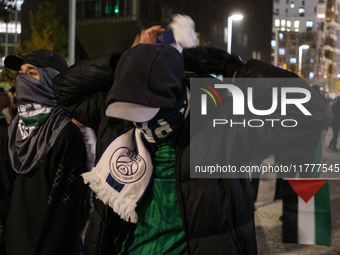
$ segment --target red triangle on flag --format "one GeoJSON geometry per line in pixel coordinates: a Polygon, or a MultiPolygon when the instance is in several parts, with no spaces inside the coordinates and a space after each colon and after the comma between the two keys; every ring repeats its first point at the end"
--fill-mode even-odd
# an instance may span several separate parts
{"type": "Polygon", "coordinates": [[[328,180],[288,180],[289,183],[295,192],[307,203],[319,190],[327,181],[328,180]]]}

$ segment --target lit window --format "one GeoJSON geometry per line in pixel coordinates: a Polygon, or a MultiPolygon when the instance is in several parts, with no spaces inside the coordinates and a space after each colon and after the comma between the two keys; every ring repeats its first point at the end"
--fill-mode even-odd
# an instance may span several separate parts
{"type": "Polygon", "coordinates": [[[310,72],[309,75],[309,79],[314,79],[315,75],[315,73],[314,72],[310,72]]]}
{"type": "Polygon", "coordinates": [[[291,27],[291,21],[287,21],[287,27],[291,27]]]}
{"type": "Polygon", "coordinates": [[[313,21],[306,21],[306,27],[308,28],[312,28],[313,26],[313,21]]]}
{"type": "Polygon", "coordinates": [[[299,28],[300,22],[301,21],[297,20],[295,21],[294,22],[294,26],[295,28],[299,28]]]}
{"type": "Polygon", "coordinates": [[[6,25],[7,24],[4,23],[0,24],[0,31],[1,33],[5,33],[6,31],[6,25]]]}
{"type": "Polygon", "coordinates": [[[17,31],[16,31],[19,35],[21,32],[21,24],[19,24],[21,23],[17,24],[17,31]]]}
{"type": "Polygon", "coordinates": [[[285,55],[285,49],[283,48],[279,48],[278,52],[280,56],[281,55],[285,55]]]}
{"type": "Polygon", "coordinates": [[[271,46],[274,47],[276,46],[276,41],[275,40],[271,40],[271,46]]]}
{"type": "Polygon", "coordinates": [[[285,31],[285,28],[283,27],[282,26],[281,31],[285,31]]]}
{"type": "Polygon", "coordinates": [[[277,19],[275,21],[275,27],[279,27],[280,25],[280,21],[281,20],[277,19]]]}
{"type": "Polygon", "coordinates": [[[290,58],[290,63],[294,64],[295,63],[297,62],[297,59],[295,58],[290,58]]]}
{"type": "Polygon", "coordinates": [[[314,63],[314,59],[312,58],[310,61],[310,63],[314,63]]]}
{"type": "Polygon", "coordinates": [[[285,27],[286,23],[286,21],[285,20],[281,20],[281,26],[284,27],[285,27]]]}
{"type": "Polygon", "coordinates": [[[283,33],[279,33],[279,38],[281,41],[284,37],[283,33]]]}
{"type": "Polygon", "coordinates": [[[16,32],[15,25],[16,24],[10,23],[8,25],[8,32],[11,33],[15,33],[16,32]]]}
{"type": "Polygon", "coordinates": [[[294,2],[291,2],[290,7],[290,8],[294,8],[295,6],[294,2]]]}

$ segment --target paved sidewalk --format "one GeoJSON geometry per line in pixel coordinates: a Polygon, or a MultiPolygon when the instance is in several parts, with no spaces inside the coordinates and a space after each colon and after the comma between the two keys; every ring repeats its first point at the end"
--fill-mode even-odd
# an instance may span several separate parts
{"type": "MultiPolygon", "coordinates": [[[[316,255],[340,255],[340,180],[336,181],[329,181],[330,185],[331,201],[332,225],[332,247],[313,245],[289,244],[283,244],[281,241],[281,222],[279,218],[282,214],[282,201],[273,201],[275,186],[275,179],[261,179],[259,189],[259,193],[256,205],[255,219],[257,236],[258,250],[259,255],[275,254],[303,255],[301,254],[316,255]]],[[[340,163],[340,152],[335,152],[324,148],[324,163],[340,163]]],[[[325,143],[327,146],[332,135],[332,131],[330,129],[326,135],[325,143]]],[[[338,144],[338,148],[340,148],[340,138],[338,144]]]]}

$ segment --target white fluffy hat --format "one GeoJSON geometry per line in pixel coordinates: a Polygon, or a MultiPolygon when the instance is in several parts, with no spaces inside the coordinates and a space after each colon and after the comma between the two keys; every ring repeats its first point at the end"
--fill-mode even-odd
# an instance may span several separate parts
{"type": "Polygon", "coordinates": [[[173,16],[173,21],[168,26],[172,28],[174,36],[176,43],[184,49],[185,48],[191,48],[197,46],[199,41],[198,40],[197,35],[195,31],[195,25],[194,21],[189,17],[190,16],[177,14],[173,16]]]}

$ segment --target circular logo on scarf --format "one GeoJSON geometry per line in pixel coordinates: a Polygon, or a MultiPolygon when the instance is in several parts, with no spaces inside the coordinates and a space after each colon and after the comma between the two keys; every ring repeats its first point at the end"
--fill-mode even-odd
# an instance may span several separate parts
{"type": "Polygon", "coordinates": [[[137,181],[142,178],[145,173],[146,169],[146,164],[144,158],[134,152],[126,147],[121,147],[114,152],[111,158],[110,163],[110,171],[113,178],[117,181],[124,184],[132,183],[137,181]]]}

